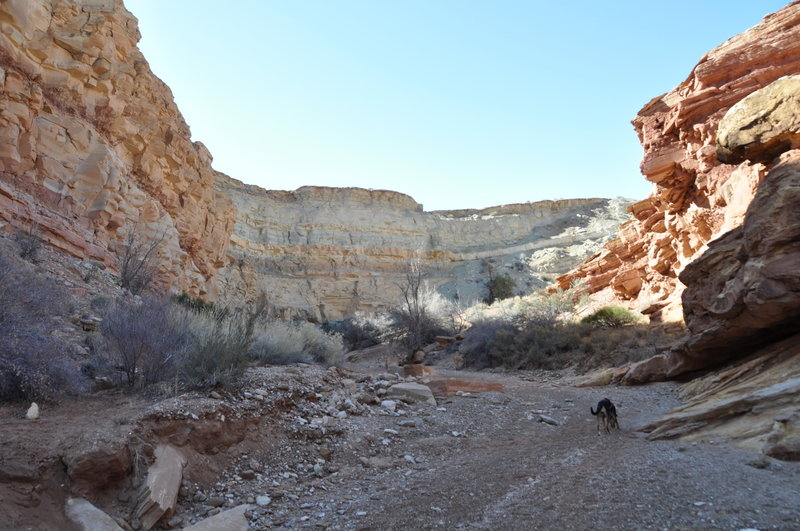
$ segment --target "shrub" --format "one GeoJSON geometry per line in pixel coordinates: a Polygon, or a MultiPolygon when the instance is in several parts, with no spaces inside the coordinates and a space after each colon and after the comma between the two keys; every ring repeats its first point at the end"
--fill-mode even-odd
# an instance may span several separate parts
{"type": "Polygon", "coordinates": [[[158,250],[166,236],[165,232],[159,237],[150,240],[146,239],[133,228],[128,231],[123,242],[117,246],[115,250],[120,266],[120,285],[134,295],[140,294],[154,281],[157,270],[156,258],[158,250]]]}
{"type": "Polygon", "coordinates": [[[399,285],[403,299],[402,305],[390,311],[395,340],[398,340],[412,351],[432,342],[437,335],[443,335],[452,332],[448,326],[453,309],[451,304],[425,282],[419,263],[411,264],[406,274],[404,282],[399,285]]]}
{"type": "Polygon", "coordinates": [[[27,264],[19,263],[5,254],[5,248],[0,248],[0,400],[53,400],[66,393],[77,393],[84,390],[87,382],[79,370],[71,349],[53,333],[57,320],[68,312],[67,297],[62,288],[47,278],[33,272],[27,264]]]}
{"type": "Polygon", "coordinates": [[[18,246],[20,257],[31,262],[36,262],[38,259],[38,253],[42,246],[42,242],[39,229],[36,225],[32,225],[29,230],[15,230],[14,239],[18,246]]]}
{"type": "Polygon", "coordinates": [[[488,291],[488,296],[485,302],[492,305],[495,301],[507,299],[513,297],[513,292],[515,284],[512,278],[506,274],[502,274],[498,275],[490,275],[490,279],[487,283],[488,291]]]}
{"type": "Polygon", "coordinates": [[[392,320],[389,314],[370,314],[356,313],[355,317],[325,323],[324,327],[326,331],[340,334],[346,350],[363,349],[384,342],[391,334],[392,320]]]}
{"type": "Polygon", "coordinates": [[[205,301],[199,298],[194,297],[184,292],[173,296],[173,300],[180,305],[195,312],[212,314],[216,312],[226,312],[227,310],[223,308],[219,308],[213,303],[205,301]]]}
{"type": "Polygon", "coordinates": [[[617,328],[636,323],[640,318],[632,311],[619,306],[607,306],[598,310],[592,314],[583,318],[581,322],[587,324],[599,327],[612,328],[617,328]]]}
{"type": "Polygon", "coordinates": [[[507,331],[512,332],[517,329],[511,322],[497,318],[483,318],[479,320],[476,320],[466,334],[461,346],[460,351],[465,365],[474,367],[480,369],[492,366],[490,359],[488,346],[501,331],[507,331]]]}
{"type": "Polygon", "coordinates": [[[241,374],[248,361],[248,356],[254,341],[255,328],[258,321],[267,311],[266,301],[262,299],[249,308],[213,313],[195,313],[192,320],[189,343],[179,360],[178,369],[180,377],[191,386],[200,388],[228,384],[241,374]]]}
{"type": "Polygon", "coordinates": [[[154,297],[145,297],[141,303],[126,301],[117,301],[105,314],[100,328],[107,354],[124,376],[128,385],[133,387],[137,382],[137,374],[141,373],[140,382],[145,385],[165,380],[175,375],[175,363],[189,340],[187,314],[168,300],[154,297]]]}
{"type": "Polygon", "coordinates": [[[329,365],[335,365],[340,364],[344,350],[342,335],[335,333],[328,333],[319,327],[307,322],[293,324],[278,322],[271,322],[261,328],[256,332],[254,341],[250,351],[251,357],[262,363],[280,365],[298,362],[310,363],[314,362],[329,365]]]}

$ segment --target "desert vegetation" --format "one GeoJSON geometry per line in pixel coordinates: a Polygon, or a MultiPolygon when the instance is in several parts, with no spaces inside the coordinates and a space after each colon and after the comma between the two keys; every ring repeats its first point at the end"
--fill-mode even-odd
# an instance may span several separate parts
{"type": "Polygon", "coordinates": [[[58,318],[70,311],[68,298],[61,287],[17,258],[3,245],[0,249],[0,400],[54,400],[66,393],[76,393],[85,389],[86,381],[75,362],[75,354],[71,346],[53,333],[58,318]]]}

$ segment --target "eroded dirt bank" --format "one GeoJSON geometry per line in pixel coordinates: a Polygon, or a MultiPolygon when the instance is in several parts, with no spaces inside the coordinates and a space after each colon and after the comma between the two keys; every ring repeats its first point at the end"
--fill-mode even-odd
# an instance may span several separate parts
{"type": "Polygon", "coordinates": [[[181,397],[153,405],[130,404],[112,409],[103,408],[103,398],[82,409],[73,404],[44,414],[36,424],[10,417],[12,409],[3,410],[0,517],[12,529],[69,529],[59,505],[75,488],[114,517],[129,523],[137,480],[146,468],[148,445],[171,441],[189,457],[175,516],[163,519],[158,526],[184,527],[220,510],[248,503],[250,529],[275,528],[388,529],[595,529],[796,529],[800,524],[800,464],[773,460],[715,442],[648,441],[635,429],[678,404],[674,384],[662,383],[639,387],[576,388],[563,377],[546,373],[503,374],[456,372],[457,376],[503,383],[506,391],[439,398],[437,406],[394,399],[395,411],[380,404],[388,375],[379,375],[377,369],[361,366],[358,372],[338,372],[302,367],[256,369],[238,392],[219,395],[222,399],[181,397]],[[62,465],[49,467],[57,453],[109,447],[128,436],[148,439],[132,449],[133,463],[126,479],[109,481],[101,492],[78,484],[71,477],[74,458],[61,458],[62,465]],[[606,395],[618,405],[622,430],[598,436],[589,407],[606,395]],[[540,421],[540,414],[556,420],[557,426],[540,421]],[[117,434],[107,433],[108,426],[117,426],[117,434]]]}

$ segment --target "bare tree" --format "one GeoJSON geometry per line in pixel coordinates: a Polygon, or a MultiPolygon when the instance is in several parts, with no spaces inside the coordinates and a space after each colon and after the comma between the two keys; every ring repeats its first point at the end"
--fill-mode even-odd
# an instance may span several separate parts
{"type": "Polygon", "coordinates": [[[154,280],[157,270],[156,258],[158,250],[166,237],[166,232],[162,232],[160,236],[150,239],[146,239],[133,227],[128,232],[122,244],[118,245],[115,250],[120,266],[120,286],[129,290],[133,295],[137,295],[146,289],[154,280]]]}

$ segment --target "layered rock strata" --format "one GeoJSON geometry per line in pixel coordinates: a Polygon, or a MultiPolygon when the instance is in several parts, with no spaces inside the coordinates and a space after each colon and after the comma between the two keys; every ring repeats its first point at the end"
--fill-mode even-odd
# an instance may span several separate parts
{"type": "Polygon", "coordinates": [[[171,91],[152,72],[136,45],[140,37],[136,20],[118,0],[91,1],[63,0],[8,0],[0,3],[0,208],[0,229],[29,232],[70,255],[97,260],[114,270],[119,265],[114,250],[131,230],[142,240],[162,240],[158,254],[161,285],[199,295],[208,294],[211,278],[222,264],[236,212],[226,197],[214,190],[210,155],[202,144],[191,141],[190,132],[172,98],[171,91]]]}
{"type": "Polygon", "coordinates": [[[28,233],[73,256],[93,260],[116,272],[125,236],[133,231],[139,241],[158,241],[159,287],[213,299],[240,302],[264,292],[287,316],[297,314],[325,319],[398,303],[398,286],[410,261],[420,259],[432,273],[433,284],[446,284],[449,295],[478,299],[486,279],[485,260],[496,260],[498,272],[509,271],[522,291],[541,281],[530,273],[563,273],[598,248],[626,217],[620,208],[602,200],[573,200],[506,206],[484,211],[425,213],[412,198],[394,192],[306,187],[293,192],[265,192],[214,173],[209,152],[198,142],[194,142],[168,88],[154,75],[136,45],[140,37],[136,20],[118,0],[7,0],[0,8],[0,231],[28,233]],[[609,209],[612,220],[597,221],[591,214],[596,209],[609,209]],[[590,216],[570,222],[568,217],[579,214],[590,216]]]}
{"type": "Polygon", "coordinates": [[[717,145],[719,157],[736,163],[746,158],[766,163],[766,175],[746,213],[743,224],[708,244],[707,250],[684,269],[679,278],[687,286],[683,294],[684,318],[691,335],[684,346],[635,366],[625,377],[629,380],[647,381],[720,366],[724,367],[683,387],[687,404],[645,427],[651,438],[683,437],[690,440],[730,440],[742,445],[761,449],[765,454],[781,459],[800,460],[800,437],[798,431],[800,400],[800,189],[800,149],[790,149],[800,145],[800,77],[790,75],[752,94],[733,107],[720,123],[717,145]]]}
{"type": "Polygon", "coordinates": [[[219,271],[218,280],[223,299],[246,300],[262,293],[288,318],[293,313],[320,320],[341,318],[360,311],[382,310],[400,301],[400,289],[411,264],[418,263],[431,283],[444,293],[466,303],[484,297],[490,262],[496,274],[510,274],[520,292],[527,292],[542,281],[541,276],[564,271],[598,249],[614,234],[616,229],[626,218],[627,200],[577,199],[510,205],[479,210],[425,212],[411,197],[397,192],[351,188],[304,187],[292,192],[266,190],[217,174],[217,189],[231,198],[239,212],[229,248],[228,265],[219,271]]]}
{"type": "MultiPolygon", "coordinates": [[[[741,224],[746,210],[766,172],[763,160],[736,161],[725,154],[718,160],[716,145],[718,124],[728,110],[747,96],[786,75],[800,73],[800,3],[794,2],[783,9],[764,18],[759,24],[724,43],[704,56],[686,80],[668,93],[652,100],[639,112],[633,123],[644,149],[641,171],[655,186],[654,193],[647,199],[632,206],[630,210],[635,219],[621,228],[619,237],[609,243],[601,252],[558,280],[562,287],[583,278],[592,292],[607,291],[616,298],[665,319],[681,319],[680,295],[683,288],[677,276],[689,263],[705,251],[707,243],[741,224]]],[[[775,137],[771,142],[770,156],[790,145],[785,138],[775,137]]],[[[770,132],[756,127],[749,134],[770,136],[770,132]]],[[[748,148],[742,147],[738,153],[746,154],[748,148]]]]}

